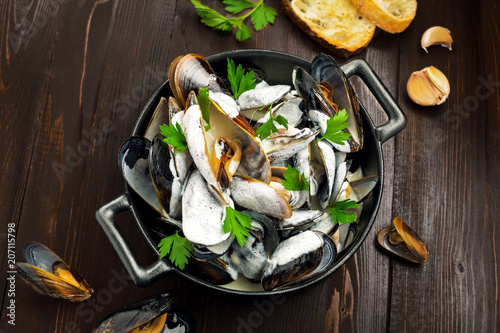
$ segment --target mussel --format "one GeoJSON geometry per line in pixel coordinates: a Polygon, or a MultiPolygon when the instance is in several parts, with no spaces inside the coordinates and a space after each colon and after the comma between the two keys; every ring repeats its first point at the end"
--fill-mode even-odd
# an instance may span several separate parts
{"type": "Polygon", "coordinates": [[[356,151],[362,148],[364,140],[361,115],[359,111],[359,104],[353,89],[349,81],[335,60],[329,55],[320,54],[314,58],[311,64],[311,75],[317,83],[318,82],[328,99],[336,104],[339,110],[345,110],[349,117],[348,122],[349,124],[347,130],[351,135],[349,142],[351,148],[351,152],[356,151]]]}
{"type": "Polygon", "coordinates": [[[262,278],[262,284],[265,290],[271,290],[284,287],[310,278],[323,272],[331,266],[335,260],[337,253],[335,244],[328,236],[316,231],[306,230],[281,242],[276,249],[265,269],[262,278]]]}
{"type": "Polygon", "coordinates": [[[303,97],[307,105],[308,117],[313,123],[321,128],[321,135],[324,135],[327,127],[327,120],[335,115],[341,110],[345,110],[349,117],[348,120],[349,125],[344,131],[350,134],[350,138],[342,144],[330,142],[337,150],[348,153],[357,151],[363,147],[363,137],[361,117],[359,111],[358,103],[353,90],[349,82],[336,62],[330,56],[320,55],[313,60],[312,64],[311,74],[302,68],[298,67],[294,68],[292,74],[293,83],[300,96],[303,97]]]}
{"type": "Polygon", "coordinates": [[[56,298],[60,298],[75,302],[86,300],[91,297],[93,290],[83,278],[59,257],[43,244],[33,242],[26,245],[23,252],[25,257],[26,263],[17,262],[18,274],[38,292],[56,298]]]}
{"type": "Polygon", "coordinates": [[[182,202],[182,227],[185,237],[194,244],[204,247],[215,246],[222,243],[227,244],[226,250],[230,245],[226,241],[230,239],[230,234],[223,233],[223,224],[226,212],[226,204],[222,203],[209,189],[209,186],[199,171],[195,170],[191,174],[188,180],[182,202]]]}
{"type": "Polygon", "coordinates": [[[100,324],[94,331],[94,333],[158,333],[187,333],[195,331],[196,324],[191,314],[183,310],[173,308],[172,305],[177,297],[177,291],[169,291],[126,306],[103,320],[100,324]]]}
{"type": "Polygon", "coordinates": [[[172,91],[177,100],[181,102],[182,106],[186,104],[187,98],[191,91],[196,91],[200,88],[205,87],[211,91],[227,93],[227,89],[223,82],[213,69],[207,60],[201,56],[196,54],[188,54],[186,55],[177,57],[171,64],[169,70],[169,83],[172,91]]]}
{"type": "Polygon", "coordinates": [[[395,217],[393,220],[394,227],[386,227],[380,230],[377,236],[379,244],[384,248],[402,258],[413,262],[423,264],[428,260],[428,251],[425,244],[418,234],[399,218],[395,217]]]}
{"type": "Polygon", "coordinates": [[[230,186],[231,196],[235,203],[247,209],[257,211],[276,218],[290,218],[292,215],[292,209],[287,199],[275,189],[266,183],[248,177],[234,176],[230,186]]]}
{"type": "Polygon", "coordinates": [[[234,262],[240,273],[253,283],[259,283],[261,279],[264,269],[270,257],[274,252],[279,242],[279,238],[275,228],[270,219],[263,214],[252,211],[243,211],[251,217],[252,227],[246,242],[243,247],[236,242],[234,242],[231,248],[231,261],[234,262]]]}

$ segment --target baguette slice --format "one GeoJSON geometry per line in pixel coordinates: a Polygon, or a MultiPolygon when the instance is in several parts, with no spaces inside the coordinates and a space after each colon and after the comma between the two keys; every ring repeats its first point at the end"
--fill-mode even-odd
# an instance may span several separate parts
{"type": "Polygon", "coordinates": [[[417,8],[417,0],[351,0],[362,12],[380,28],[385,31],[391,33],[398,33],[404,31],[409,25],[415,17],[417,8]]]}
{"type": "Polygon", "coordinates": [[[374,34],[376,27],[374,23],[370,20],[349,0],[281,0],[282,10],[284,14],[290,17],[293,22],[314,40],[329,50],[342,56],[348,56],[358,52],[370,42],[374,34]]]}

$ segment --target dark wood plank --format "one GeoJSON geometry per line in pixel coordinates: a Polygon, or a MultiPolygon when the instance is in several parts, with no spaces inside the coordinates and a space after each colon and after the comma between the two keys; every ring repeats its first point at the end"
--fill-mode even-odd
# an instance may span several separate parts
{"type": "Polygon", "coordinates": [[[419,107],[409,101],[404,89],[400,89],[399,104],[408,111],[408,128],[398,138],[399,149],[396,158],[394,192],[394,215],[401,217],[429,243],[430,261],[421,267],[394,260],[393,267],[390,332],[412,332],[473,331],[492,332],[498,330],[498,279],[498,263],[495,241],[499,234],[490,216],[497,215],[498,190],[488,191],[489,187],[498,189],[498,163],[488,159],[488,153],[498,155],[498,145],[493,137],[498,137],[498,90],[486,100],[479,100],[476,91],[481,85],[481,78],[491,76],[494,82],[499,80],[498,69],[489,67],[497,61],[492,57],[498,50],[498,38],[487,41],[481,37],[487,34],[482,30],[498,31],[498,22],[487,17],[498,13],[498,5],[485,1],[480,5],[464,2],[454,3],[452,7],[444,4],[419,3],[419,10],[432,14],[418,16],[410,28],[407,47],[402,46],[399,66],[402,78],[408,78],[413,71],[433,64],[449,77],[451,88],[450,99],[440,106],[431,108],[419,107]],[[454,37],[453,51],[433,46],[427,54],[410,46],[417,44],[424,29],[437,24],[449,27],[454,37]],[[476,20],[481,21],[482,25],[469,23],[476,20]],[[467,110],[467,105],[475,106],[467,110]]]}

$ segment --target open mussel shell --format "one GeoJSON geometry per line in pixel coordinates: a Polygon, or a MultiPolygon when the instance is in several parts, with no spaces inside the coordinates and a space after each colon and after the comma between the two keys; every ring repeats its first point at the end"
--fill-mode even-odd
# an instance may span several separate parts
{"type": "Polygon", "coordinates": [[[378,182],[379,181],[379,177],[375,175],[369,176],[350,181],[349,182],[350,187],[356,198],[356,202],[362,202],[372,191],[378,182]]]}
{"type": "Polygon", "coordinates": [[[223,226],[227,205],[222,203],[217,196],[210,191],[209,185],[198,170],[194,170],[190,175],[187,182],[182,202],[182,227],[185,237],[194,244],[203,247],[209,247],[221,244],[227,244],[226,249],[231,245],[226,242],[229,238],[231,233],[223,233],[223,226]]]}
{"type": "Polygon", "coordinates": [[[182,194],[182,185],[178,176],[174,161],[174,153],[168,144],[163,141],[163,137],[161,134],[157,134],[153,140],[150,150],[149,163],[149,168],[152,182],[162,206],[169,215],[173,216],[180,217],[180,213],[182,194]]]}
{"type": "Polygon", "coordinates": [[[148,204],[157,212],[166,217],[168,216],[160,202],[152,182],[149,166],[149,157],[151,145],[151,141],[143,137],[133,136],[125,141],[120,148],[118,156],[118,163],[123,176],[129,186],[148,204]]]}
{"type": "Polygon", "coordinates": [[[249,231],[248,239],[242,247],[237,242],[233,242],[231,249],[231,261],[235,263],[239,272],[245,276],[250,281],[256,283],[260,282],[264,269],[270,257],[274,252],[279,242],[279,238],[271,220],[264,215],[253,211],[245,211],[244,213],[250,216],[252,223],[252,227],[249,231]]]}
{"type": "Polygon", "coordinates": [[[262,142],[262,146],[270,162],[282,161],[291,158],[300,151],[307,147],[315,138],[320,132],[320,128],[304,128],[299,130],[290,128],[283,133],[279,132],[271,135],[262,142]]]}
{"type": "Polygon", "coordinates": [[[337,105],[339,110],[345,109],[349,117],[347,130],[351,135],[352,142],[350,147],[358,149],[350,151],[359,150],[363,145],[364,140],[361,115],[359,109],[359,104],[353,89],[349,81],[335,60],[329,55],[320,54],[313,59],[311,66],[311,75],[315,81],[321,85],[328,98],[337,105]]]}
{"type": "MultiPolygon", "coordinates": [[[[321,128],[321,135],[324,135],[327,128],[327,120],[335,115],[341,110],[345,109],[349,117],[348,121],[349,125],[344,131],[350,133],[350,138],[341,144],[330,142],[337,150],[348,153],[357,151],[362,148],[363,142],[361,118],[360,119],[359,108],[357,105],[350,107],[342,106],[347,103],[341,103],[341,105],[335,100],[332,89],[337,84],[332,84],[327,81],[321,82],[317,80],[301,67],[294,67],[292,73],[293,84],[301,97],[303,97],[306,103],[309,117],[313,123],[321,128]],[[357,110],[357,115],[354,110],[357,110]]],[[[337,87],[340,93],[350,95],[357,102],[357,100],[351,88],[343,85],[342,87],[337,87]],[[351,93],[347,93],[347,89],[351,89],[351,93]]]]}
{"type": "MultiPolygon", "coordinates": [[[[280,115],[285,117],[287,119],[289,127],[297,127],[302,121],[304,117],[305,108],[305,104],[303,98],[299,97],[293,97],[282,102],[272,107],[272,116],[275,117],[280,115]]],[[[268,110],[264,110],[260,117],[253,115],[254,112],[250,113],[249,118],[255,120],[256,124],[254,125],[254,129],[256,129],[269,120],[270,115],[268,110]]],[[[278,124],[277,126],[279,129],[282,125],[278,124]]],[[[244,111],[239,111],[243,114],[244,114],[244,111]]]]}
{"type": "Polygon", "coordinates": [[[194,332],[195,324],[191,315],[184,311],[178,311],[171,307],[177,297],[177,291],[168,291],[163,293],[126,306],[103,320],[100,324],[94,331],[94,333],[99,333],[156,332],[160,333],[175,332],[194,332]]]}
{"type": "Polygon", "coordinates": [[[303,281],[323,272],[332,265],[335,260],[337,252],[335,243],[326,235],[315,231],[306,230],[285,240],[280,243],[271,257],[265,269],[261,282],[265,290],[272,290],[285,287],[292,284],[303,281]]]}
{"type": "Polygon", "coordinates": [[[339,253],[343,251],[354,242],[358,229],[358,223],[353,222],[355,223],[347,223],[339,225],[339,235],[338,239],[337,250],[339,253]]]}
{"type": "Polygon", "coordinates": [[[425,244],[418,234],[399,218],[395,217],[393,221],[394,227],[387,227],[380,230],[377,236],[379,244],[384,248],[400,257],[413,262],[423,264],[428,260],[428,251],[425,244]]]}
{"type": "Polygon", "coordinates": [[[207,60],[201,56],[196,54],[188,54],[174,59],[169,69],[169,84],[174,95],[184,106],[186,102],[188,94],[192,91],[196,91],[200,88],[206,87],[209,90],[215,92],[228,92],[222,80],[217,75],[207,60]]]}
{"type": "Polygon", "coordinates": [[[93,290],[83,278],[59,257],[43,244],[33,242],[26,245],[24,249],[24,254],[26,263],[17,263],[18,271],[19,275],[27,282],[38,292],[56,298],[62,298],[74,302],[87,300],[92,294],[93,290]]]}
{"type": "Polygon", "coordinates": [[[288,218],[292,216],[292,209],[287,199],[278,191],[276,189],[265,183],[252,178],[235,175],[232,179],[230,186],[231,197],[236,204],[247,209],[260,212],[266,215],[278,218],[288,218]]]}
{"type": "Polygon", "coordinates": [[[259,109],[276,102],[282,98],[290,91],[291,87],[288,85],[259,85],[254,89],[248,90],[244,92],[238,97],[237,102],[241,110],[250,110],[259,109]]]}
{"type": "Polygon", "coordinates": [[[324,141],[317,141],[317,146],[325,171],[326,181],[320,184],[318,190],[318,196],[322,208],[325,209],[329,204],[333,189],[334,185],[334,182],[336,178],[335,157],[334,149],[330,145],[330,144],[324,141]]]}
{"type": "Polygon", "coordinates": [[[280,231],[283,236],[288,237],[298,233],[309,228],[323,218],[325,214],[322,210],[297,209],[299,210],[294,210],[292,216],[287,219],[279,219],[275,220],[276,228],[280,231]]]}
{"type": "Polygon", "coordinates": [[[210,251],[206,251],[206,254],[202,257],[198,257],[196,252],[193,253],[185,270],[188,273],[202,280],[215,285],[221,285],[230,283],[234,281],[238,278],[238,269],[231,260],[228,252],[214,257],[209,255],[210,251]]]}
{"type": "MultiPolygon", "coordinates": [[[[271,167],[272,175],[271,181],[269,185],[271,186],[281,193],[288,201],[292,210],[300,208],[307,202],[307,206],[309,207],[309,200],[310,198],[308,190],[298,191],[288,190],[283,186],[282,181],[285,180],[284,176],[288,168],[280,167],[275,166],[271,167]]],[[[297,167],[298,171],[302,170],[297,167]]]]}
{"type": "Polygon", "coordinates": [[[152,141],[156,135],[160,133],[160,129],[159,126],[170,122],[169,119],[168,104],[170,103],[163,97],[161,97],[160,101],[157,106],[153,114],[145,132],[144,137],[151,141],[152,141]]]}

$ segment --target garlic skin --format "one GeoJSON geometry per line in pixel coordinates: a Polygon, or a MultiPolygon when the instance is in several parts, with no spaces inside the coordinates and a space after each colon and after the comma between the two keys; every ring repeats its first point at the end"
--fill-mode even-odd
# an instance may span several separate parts
{"type": "Polygon", "coordinates": [[[451,51],[452,47],[453,40],[451,34],[449,30],[443,27],[439,26],[435,26],[426,30],[422,36],[421,41],[421,46],[428,54],[427,47],[429,46],[436,45],[440,45],[447,48],[451,51]]]}
{"type": "Polygon", "coordinates": [[[443,73],[434,66],[429,66],[419,71],[413,72],[407,83],[407,93],[411,100],[417,104],[424,106],[440,105],[447,99],[450,93],[450,88],[449,81],[443,73]]]}

